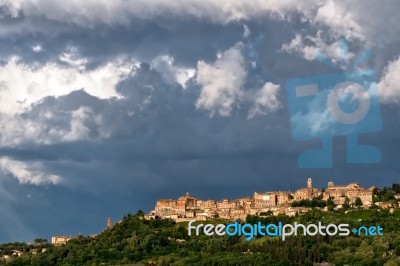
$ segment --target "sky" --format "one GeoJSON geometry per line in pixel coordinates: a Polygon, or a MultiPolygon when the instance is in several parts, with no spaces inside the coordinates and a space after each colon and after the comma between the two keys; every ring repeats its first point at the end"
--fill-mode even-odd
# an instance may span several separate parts
{"type": "MultiPolygon", "coordinates": [[[[177,197],[187,192],[202,199],[218,199],[251,196],[254,191],[294,190],[305,186],[308,177],[312,177],[316,187],[323,188],[329,180],[339,184],[356,182],[366,187],[374,185],[380,187],[399,183],[400,109],[400,3],[396,1],[270,0],[188,0],[167,1],[99,0],[78,1],[20,0],[0,0],[0,242],[31,241],[37,237],[98,233],[105,228],[109,215],[115,223],[129,212],[152,210],[157,199],[177,197]],[[322,146],[319,138],[299,141],[293,138],[286,85],[288,80],[369,68],[376,73],[375,82],[377,86],[382,130],[359,134],[359,142],[376,146],[382,154],[381,162],[373,164],[348,164],[346,160],[346,136],[334,136],[333,141],[333,165],[328,168],[300,168],[297,158],[302,151],[322,146]],[[368,49],[373,54],[353,69],[354,62],[368,49]],[[315,59],[321,53],[339,67],[334,68],[315,59]],[[343,59],[342,40],[346,40],[347,49],[343,59]]],[[[318,126],[324,125],[326,117],[322,115],[311,118],[318,126]]]]}

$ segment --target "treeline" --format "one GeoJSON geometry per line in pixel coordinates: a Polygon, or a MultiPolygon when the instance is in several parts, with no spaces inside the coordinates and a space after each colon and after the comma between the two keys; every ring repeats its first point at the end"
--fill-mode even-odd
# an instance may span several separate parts
{"type": "Polygon", "coordinates": [[[332,199],[329,198],[327,201],[323,200],[323,195],[321,195],[310,200],[311,199],[305,199],[297,201],[293,201],[291,204],[292,207],[306,207],[313,208],[317,207],[322,208],[328,206],[336,207],[332,199]]]}
{"type": "MultiPolygon", "coordinates": [[[[334,207],[338,206],[334,203],[333,198],[329,198],[326,200],[321,199],[323,198],[322,194],[321,196],[313,198],[314,199],[305,199],[297,201],[293,201],[291,204],[292,207],[299,207],[318,208],[322,208],[327,207],[330,212],[334,207]]],[[[342,208],[347,209],[351,208],[350,201],[346,196],[346,198],[343,204],[342,203],[342,208]]],[[[358,197],[355,200],[354,205],[358,206],[362,206],[363,204],[362,200],[358,197]]]]}
{"type": "Polygon", "coordinates": [[[26,253],[33,252],[37,251],[41,252],[43,249],[45,250],[51,246],[46,239],[45,239],[38,238],[34,240],[34,243],[23,243],[19,242],[7,243],[0,244],[0,255],[6,255],[11,256],[15,255],[15,252],[18,251],[26,253]]]}
{"type": "Polygon", "coordinates": [[[394,202],[392,203],[398,202],[398,198],[397,200],[395,197],[396,194],[400,194],[400,184],[394,184],[390,187],[385,187],[382,189],[375,189],[373,195],[373,202],[394,202]]]}

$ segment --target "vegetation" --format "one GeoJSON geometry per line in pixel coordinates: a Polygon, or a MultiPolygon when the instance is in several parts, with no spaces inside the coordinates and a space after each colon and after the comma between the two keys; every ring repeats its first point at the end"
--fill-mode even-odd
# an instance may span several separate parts
{"type": "MultiPolygon", "coordinates": [[[[351,235],[346,237],[336,236],[318,236],[310,237],[300,235],[288,238],[284,241],[277,237],[256,237],[246,242],[245,237],[213,236],[188,236],[185,223],[178,224],[171,220],[144,220],[142,212],[126,215],[123,220],[95,237],[80,236],[61,246],[52,246],[43,240],[39,240],[29,248],[27,244],[19,243],[1,245],[2,252],[13,249],[26,250],[45,246],[46,251],[35,254],[29,252],[2,264],[11,265],[120,265],[126,264],[133,265],[312,265],[316,262],[330,262],[336,265],[400,265],[400,240],[399,229],[400,209],[396,209],[393,213],[382,209],[355,210],[326,212],[316,209],[296,217],[290,217],[285,215],[260,217],[256,216],[248,216],[246,223],[292,223],[296,222],[305,223],[348,223],[352,226],[371,225],[379,225],[384,228],[384,236],[365,236],[351,235]]],[[[228,222],[223,220],[215,220],[215,223],[228,222]]]]}
{"type": "Polygon", "coordinates": [[[361,198],[357,197],[355,200],[355,205],[358,206],[362,206],[363,204],[361,198]]]}
{"type": "MultiPolygon", "coordinates": [[[[177,223],[168,219],[145,220],[143,211],[139,211],[135,214],[129,214],[111,228],[105,230],[95,237],[79,236],[60,246],[50,245],[46,239],[36,238],[33,244],[19,243],[0,244],[1,264],[6,265],[128,265],[283,265],[311,265],[322,262],[330,262],[338,266],[345,265],[400,265],[400,236],[399,231],[400,209],[390,210],[382,209],[375,205],[368,209],[359,209],[363,202],[357,197],[352,207],[346,199],[341,209],[337,210],[332,198],[325,200],[321,196],[310,200],[293,201],[291,206],[314,208],[310,211],[295,217],[283,215],[273,216],[271,211],[260,213],[260,216],[247,216],[246,223],[255,224],[259,222],[263,224],[292,223],[296,222],[304,224],[313,223],[332,224],[348,223],[352,227],[379,225],[384,229],[384,236],[359,236],[355,234],[348,236],[306,236],[300,235],[289,237],[284,241],[279,237],[254,237],[251,241],[247,241],[245,236],[207,236],[203,234],[199,236],[188,236],[187,223],[177,223]],[[329,211],[322,211],[326,206],[329,211]],[[19,256],[19,251],[24,254],[19,256]]],[[[380,190],[374,189],[373,202],[399,203],[396,195],[400,195],[400,184],[395,184],[380,190]]],[[[206,223],[228,223],[229,221],[221,219],[213,219],[206,223]]]]}
{"type": "Polygon", "coordinates": [[[304,207],[313,208],[317,207],[322,208],[328,206],[335,206],[332,200],[333,199],[328,199],[327,201],[323,200],[323,195],[322,195],[309,200],[310,199],[305,199],[298,201],[293,201],[291,204],[292,207],[304,207]]]}
{"type": "Polygon", "coordinates": [[[381,190],[375,189],[374,191],[373,202],[390,202],[395,203],[399,201],[395,198],[395,194],[399,194],[400,189],[400,185],[398,184],[393,184],[392,187],[388,188],[389,187],[385,187],[381,190]]]}

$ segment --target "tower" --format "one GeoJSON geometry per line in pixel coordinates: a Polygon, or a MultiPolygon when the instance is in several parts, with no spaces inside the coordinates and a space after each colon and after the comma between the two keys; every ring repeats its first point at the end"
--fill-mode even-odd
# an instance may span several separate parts
{"type": "Polygon", "coordinates": [[[307,187],[308,189],[312,189],[312,179],[310,178],[308,178],[307,183],[307,187]]]}
{"type": "Polygon", "coordinates": [[[108,217],[107,224],[107,228],[111,228],[112,226],[112,222],[110,217],[108,217]]]}

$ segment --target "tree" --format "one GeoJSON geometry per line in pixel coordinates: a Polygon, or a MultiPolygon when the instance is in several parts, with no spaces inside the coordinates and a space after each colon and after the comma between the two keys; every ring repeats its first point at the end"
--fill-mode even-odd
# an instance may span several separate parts
{"type": "Polygon", "coordinates": [[[392,187],[392,191],[396,193],[396,194],[400,193],[400,184],[393,184],[392,187]]]}
{"type": "Polygon", "coordinates": [[[346,196],[345,201],[343,205],[344,210],[345,209],[347,209],[351,206],[349,204],[350,202],[350,201],[348,197],[347,198],[346,196]]]}
{"type": "Polygon", "coordinates": [[[359,198],[361,197],[357,197],[355,200],[355,205],[358,206],[362,206],[363,204],[361,199],[359,198]]]}
{"type": "Polygon", "coordinates": [[[143,217],[145,213],[141,210],[138,210],[136,213],[137,216],[142,217],[143,217]]]}
{"type": "Polygon", "coordinates": [[[393,199],[394,199],[394,194],[391,190],[387,190],[384,197],[385,201],[387,201],[393,199]]]}
{"type": "Polygon", "coordinates": [[[327,200],[327,205],[330,206],[336,207],[334,206],[336,206],[333,200],[334,197],[329,197],[327,200]]]}
{"type": "Polygon", "coordinates": [[[35,240],[34,238],[34,243],[37,244],[47,243],[49,241],[46,239],[40,238],[36,238],[35,240]]]}
{"type": "Polygon", "coordinates": [[[269,211],[265,212],[261,212],[260,211],[259,216],[266,216],[271,215],[274,213],[272,211],[269,211]]]}

